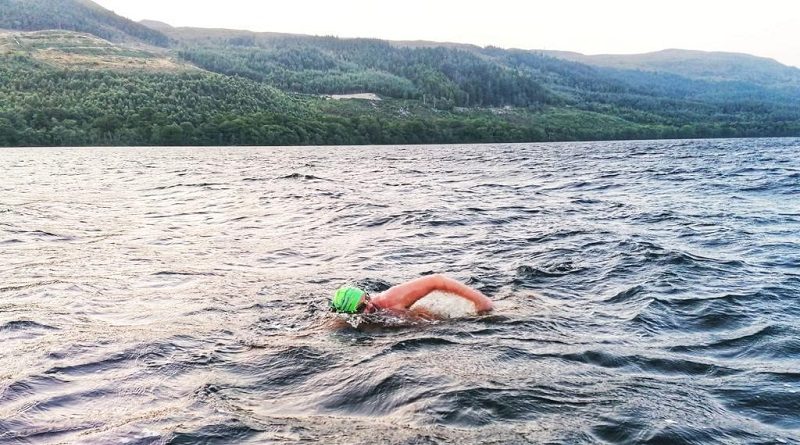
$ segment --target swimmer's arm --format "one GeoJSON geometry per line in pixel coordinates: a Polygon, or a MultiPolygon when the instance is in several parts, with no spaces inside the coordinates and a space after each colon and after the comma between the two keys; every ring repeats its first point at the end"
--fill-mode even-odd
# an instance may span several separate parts
{"type": "Polygon", "coordinates": [[[493,310],[493,304],[491,300],[480,292],[441,274],[435,274],[422,277],[391,288],[376,298],[376,303],[380,306],[386,308],[407,309],[417,301],[433,291],[441,291],[455,294],[472,302],[479,313],[493,310]]]}

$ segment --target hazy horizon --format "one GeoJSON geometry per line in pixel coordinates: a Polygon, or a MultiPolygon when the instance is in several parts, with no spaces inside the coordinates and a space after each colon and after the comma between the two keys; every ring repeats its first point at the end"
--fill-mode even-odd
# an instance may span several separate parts
{"type": "Polygon", "coordinates": [[[765,0],[754,6],[751,2],[710,0],[703,2],[680,0],[669,2],[638,2],[631,0],[614,0],[601,3],[575,0],[521,4],[512,0],[495,0],[487,7],[486,2],[442,0],[430,5],[421,0],[406,0],[401,7],[369,0],[340,0],[336,1],[302,0],[269,4],[246,0],[227,0],[222,8],[215,6],[223,3],[209,0],[135,0],[94,0],[103,6],[133,20],[157,20],[176,26],[241,29],[254,31],[387,39],[392,40],[421,40],[513,48],[570,51],[586,54],[637,54],[673,48],[706,51],[736,52],[771,58],[785,64],[800,67],[800,39],[796,39],[796,30],[800,25],[800,4],[789,4],[776,0],[765,0]]]}

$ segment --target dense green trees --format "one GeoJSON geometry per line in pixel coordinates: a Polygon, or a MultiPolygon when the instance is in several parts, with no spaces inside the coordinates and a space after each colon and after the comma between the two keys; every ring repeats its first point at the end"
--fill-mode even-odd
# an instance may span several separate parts
{"type": "Polygon", "coordinates": [[[0,0],[0,28],[27,30],[48,29],[79,30],[117,42],[135,41],[165,46],[167,50],[149,51],[140,47],[119,46],[66,32],[37,34],[19,42],[16,37],[0,36],[0,146],[31,145],[248,145],[442,143],[753,136],[800,136],[800,93],[797,89],[738,81],[691,79],[671,74],[597,67],[555,58],[537,52],[457,45],[400,44],[372,39],[346,39],[219,30],[178,29],[160,25],[159,32],[116,15],[87,0],[0,0]],[[327,100],[322,94],[378,93],[383,101],[327,100]],[[54,52],[64,59],[81,56],[83,61],[69,69],[52,57],[54,52]],[[164,58],[182,59],[206,70],[187,69],[164,58]]]}
{"type": "Polygon", "coordinates": [[[407,48],[393,46],[386,42],[367,39],[344,40],[335,38],[286,38],[255,46],[240,46],[245,43],[257,44],[257,40],[234,37],[227,42],[235,41],[238,45],[188,45],[179,52],[181,57],[208,70],[229,75],[239,75],[267,83],[289,91],[320,94],[350,93],[368,91],[395,98],[412,98],[424,100],[437,108],[446,109],[456,106],[523,106],[556,102],[555,97],[528,74],[487,61],[468,51],[443,48],[407,48]]]}
{"type": "MultiPolygon", "coordinates": [[[[229,75],[238,75],[269,84],[282,90],[313,94],[372,92],[393,98],[419,100],[426,108],[452,111],[456,107],[515,107],[535,112],[554,107],[565,107],[615,116],[651,130],[645,133],[654,137],[687,135],[788,134],[800,119],[800,92],[770,89],[759,85],[737,82],[718,82],[688,79],[671,74],[593,67],[528,51],[470,47],[410,47],[369,39],[342,39],[326,37],[260,35],[249,33],[235,34],[226,38],[185,39],[180,56],[208,70],[229,75]],[[683,128],[664,132],[652,128],[683,128]]],[[[628,129],[618,137],[634,137],[641,132],[628,129]]],[[[602,137],[610,131],[594,129],[596,137],[602,137]]],[[[550,131],[546,139],[566,132],[550,131]]],[[[574,129],[565,133],[576,134],[574,129]]]]}
{"type": "Polygon", "coordinates": [[[314,96],[288,95],[262,83],[247,79],[206,73],[172,73],[77,71],[52,68],[18,57],[0,57],[0,146],[163,145],[263,145],[451,143],[683,137],[790,135],[800,133],[799,120],[756,119],[749,121],[736,120],[733,116],[702,117],[696,121],[680,120],[678,116],[653,118],[652,121],[673,119],[676,123],[636,123],[613,114],[625,114],[623,109],[603,109],[602,113],[571,108],[547,106],[537,110],[510,108],[435,110],[417,100],[390,99],[380,102],[327,100],[314,96]]]}

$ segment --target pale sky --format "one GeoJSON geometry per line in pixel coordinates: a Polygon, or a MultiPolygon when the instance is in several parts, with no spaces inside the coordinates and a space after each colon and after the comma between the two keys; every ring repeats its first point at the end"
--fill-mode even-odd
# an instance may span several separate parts
{"type": "Polygon", "coordinates": [[[670,48],[739,52],[773,58],[783,63],[800,67],[800,0],[493,0],[483,1],[461,0],[100,0],[94,1],[133,20],[150,19],[163,21],[175,26],[211,27],[347,37],[370,37],[394,40],[427,40],[492,45],[507,48],[540,49],[574,51],[587,54],[610,53],[638,53],[670,48]]]}

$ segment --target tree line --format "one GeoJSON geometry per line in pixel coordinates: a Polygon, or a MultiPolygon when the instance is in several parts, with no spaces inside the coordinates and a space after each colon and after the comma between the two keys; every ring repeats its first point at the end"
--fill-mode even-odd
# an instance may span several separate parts
{"type": "Polygon", "coordinates": [[[454,143],[693,137],[779,136],[800,134],[798,121],[780,121],[754,114],[752,120],[699,119],[694,121],[676,119],[674,123],[638,123],[624,118],[624,110],[602,109],[584,110],[550,105],[539,109],[507,108],[438,110],[427,107],[417,100],[389,99],[379,103],[360,101],[335,101],[307,95],[287,94],[264,83],[240,77],[206,73],[173,73],[123,72],[59,69],[43,65],[21,56],[0,57],[0,146],[169,145],[278,145],[454,143]]]}

